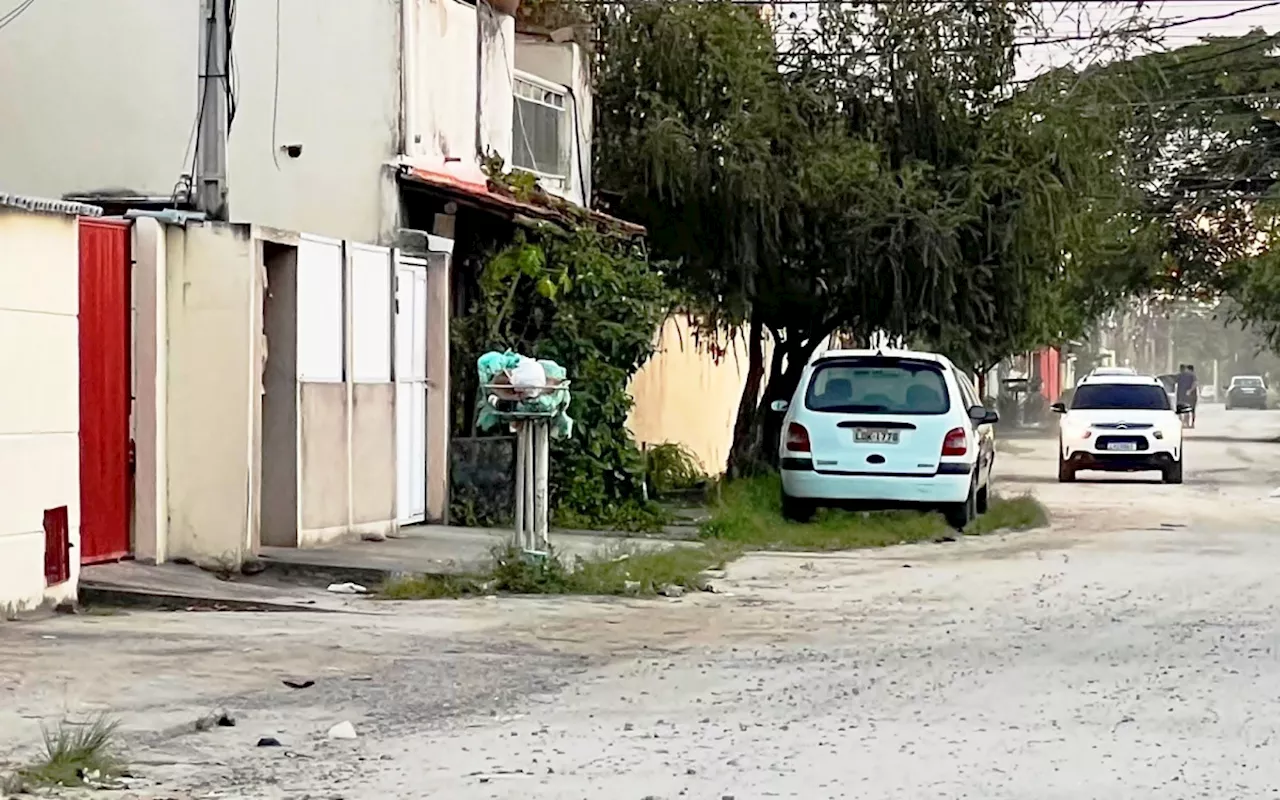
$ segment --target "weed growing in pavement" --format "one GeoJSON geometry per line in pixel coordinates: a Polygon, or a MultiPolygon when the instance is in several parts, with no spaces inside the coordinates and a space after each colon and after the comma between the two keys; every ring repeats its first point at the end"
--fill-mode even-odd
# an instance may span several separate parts
{"type": "Polygon", "coordinates": [[[656,548],[621,547],[606,549],[588,558],[578,557],[568,562],[553,552],[545,559],[530,559],[516,547],[509,545],[494,549],[491,565],[484,573],[467,576],[412,576],[392,580],[383,588],[382,596],[389,599],[433,599],[491,594],[654,595],[672,586],[688,589],[701,588],[703,571],[722,566],[733,555],[730,548],[714,544],[712,546],[656,548]]]}
{"type": "Polygon", "coordinates": [[[128,770],[115,741],[119,722],[105,715],[100,715],[85,723],[72,723],[65,720],[43,730],[44,754],[39,760],[19,769],[9,780],[0,785],[7,792],[23,792],[38,788],[100,786],[125,775],[128,770]]]}
{"type": "MultiPolygon", "coordinates": [[[[780,550],[838,550],[877,547],[945,538],[953,533],[941,515],[906,511],[880,512],[850,512],[823,508],[810,523],[793,523],[782,518],[780,501],[781,485],[777,474],[723,483],[714,494],[712,517],[701,529],[707,540],[729,542],[747,549],[780,550]]],[[[1031,496],[1012,498],[993,498],[988,512],[977,519],[964,532],[968,534],[984,534],[1002,530],[1023,530],[1045,524],[1048,518],[1046,510],[1031,496]]]]}
{"type": "Polygon", "coordinates": [[[701,589],[703,585],[702,575],[707,569],[721,569],[735,554],[730,548],[715,543],[702,547],[676,546],[664,549],[615,548],[591,559],[578,559],[569,575],[572,594],[629,594],[652,595],[672,586],[693,590],[701,589]]]}

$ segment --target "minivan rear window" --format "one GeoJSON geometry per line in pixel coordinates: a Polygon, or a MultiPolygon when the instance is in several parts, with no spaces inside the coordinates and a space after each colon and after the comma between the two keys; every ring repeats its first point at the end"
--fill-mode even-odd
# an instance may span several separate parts
{"type": "Polygon", "coordinates": [[[831,360],[819,363],[814,369],[805,396],[805,408],[815,412],[907,415],[934,415],[946,413],[950,407],[950,399],[941,366],[934,362],[874,357],[831,360]]]}

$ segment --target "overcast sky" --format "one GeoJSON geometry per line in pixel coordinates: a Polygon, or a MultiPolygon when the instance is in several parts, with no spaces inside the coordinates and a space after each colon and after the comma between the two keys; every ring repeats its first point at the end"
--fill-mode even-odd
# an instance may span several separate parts
{"type": "MultiPolygon", "coordinates": [[[[1139,3],[1098,2],[1069,4],[1046,2],[1046,18],[1056,17],[1048,37],[1087,36],[1096,30],[1122,28],[1137,10],[1145,21],[1160,24],[1175,22],[1187,23],[1153,33],[1165,49],[1174,49],[1195,43],[1199,38],[1207,36],[1239,36],[1254,28],[1263,28],[1269,33],[1280,32],[1280,3],[1266,0],[1146,0],[1138,10],[1139,3]],[[1221,19],[1201,19],[1207,17],[1225,17],[1221,19]]],[[[1065,43],[1031,45],[1020,50],[1023,57],[1019,78],[1030,77],[1050,66],[1085,66],[1091,56],[1084,52],[1090,43],[1085,40],[1065,43]]]]}

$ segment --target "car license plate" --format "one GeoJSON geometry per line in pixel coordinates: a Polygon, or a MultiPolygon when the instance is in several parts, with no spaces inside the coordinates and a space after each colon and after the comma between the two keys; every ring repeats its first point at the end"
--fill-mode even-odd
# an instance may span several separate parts
{"type": "Polygon", "coordinates": [[[854,443],[882,444],[897,444],[899,440],[900,431],[894,430],[855,428],[854,431],[854,443]]]}
{"type": "Polygon", "coordinates": [[[1108,445],[1108,450],[1115,451],[1132,452],[1137,450],[1137,444],[1133,442],[1113,442],[1108,445]]]}

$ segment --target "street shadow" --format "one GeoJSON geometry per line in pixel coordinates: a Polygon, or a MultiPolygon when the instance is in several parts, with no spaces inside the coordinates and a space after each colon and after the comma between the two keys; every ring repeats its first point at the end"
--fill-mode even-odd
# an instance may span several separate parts
{"type": "MultiPolygon", "coordinates": [[[[1163,481],[1158,478],[1120,478],[1115,476],[1103,477],[1079,477],[1073,483],[1078,484],[1136,485],[1163,485],[1163,481]]],[[[1007,474],[999,477],[1005,482],[1032,484],[1058,484],[1059,482],[1056,475],[1011,475],[1007,474]]]]}
{"type": "Polygon", "coordinates": [[[1280,444],[1280,437],[1247,437],[1216,435],[1198,435],[1190,433],[1183,438],[1188,442],[1202,442],[1236,444],[1280,444]]]}

